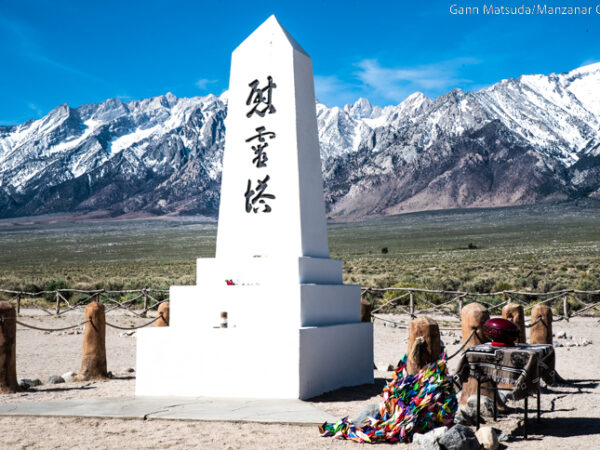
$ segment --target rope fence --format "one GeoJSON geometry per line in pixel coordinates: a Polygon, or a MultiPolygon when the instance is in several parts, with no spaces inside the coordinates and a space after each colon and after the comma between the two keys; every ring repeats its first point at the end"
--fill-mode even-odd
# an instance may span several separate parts
{"type": "MultiPolygon", "coordinates": [[[[371,315],[374,319],[393,322],[376,314],[385,312],[399,312],[407,314],[414,318],[419,314],[435,312],[460,318],[460,312],[465,304],[472,302],[478,302],[485,306],[491,314],[500,310],[509,303],[516,303],[524,307],[525,312],[529,311],[537,304],[554,304],[553,317],[554,321],[568,320],[573,317],[593,314],[595,309],[600,309],[600,290],[587,291],[574,289],[546,292],[537,292],[506,290],[488,293],[438,290],[396,287],[382,288],[365,287],[361,289],[362,298],[372,305],[371,315]],[[394,295],[390,300],[385,297],[388,291],[394,295]],[[581,298],[585,296],[593,300],[586,302],[581,298]],[[434,298],[439,301],[436,304],[434,298]]],[[[529,328],[538,321],[525,325],[529,328]]]]}
{"type": "MultiPolygon", "coordinates": [[[[407,314],[414,318],[419,314],[435,312],[452,316],[459,317],[463,306],[474,301],[483,304],[491,313],[495,313],[508,303],[516,303],[523,306],[526,313],[537,304],[553,304],[554,321],[567,320],[573,317],[594,313],[600,306],[600,290],[588,291],[574,289],[546,292],[537,292],[506,290],[495,292],[473,292],[395,287],[382,288],[366,287],[361,289],[361,295],[372,305],[371,316],[375,319],[389,321],[376,313],[397,312],[407,314]],[[394,294],[392,298],[385,298],[388,291],[394,294]],[[592,298],[594,301],[584,301],[582,297],[592,298]]],[[[7,300],[14,304],[19,315],[23,305],[43,311],[49,315],[62,315],[96,301],[103,303],[107,306],[106,313],[120,309],[140,318],[145,318],[148,311],[156,309],[163,303],[169,301],[169,289],[158,289],[145,288],[124,290],[96,290],[62,289],[31,292],[0,289],[0,300],[7,300]],[[48,305],[54,303],[53,310],[48,309],[48,305]]]]}
{"type": "Polygon", "coordinates": [[[91,290],[69,289],[47,290],[35,292],[31,292],[0,289],[0,300],[9,301],[15,305],[18,314],[20,314],[22,306],[25,304],[29,307],[42,310],[49,315],[61,315],[85,306],[92,302],[99,302],[112,305],[107,309],[107,313],[116,309],[123,309],[138,317],[145,318],[148,311],[157,308],[161,303],[168,302],[169,289],[146,289],[118,290],[91,290]],[[54,303],[54,312],[47,308],[49,303],[54,303]],[[134,307],[141,302],[141,312],[136,311],[134,307]],[[74,302],[71,297],[77,297],[74,302]]]}

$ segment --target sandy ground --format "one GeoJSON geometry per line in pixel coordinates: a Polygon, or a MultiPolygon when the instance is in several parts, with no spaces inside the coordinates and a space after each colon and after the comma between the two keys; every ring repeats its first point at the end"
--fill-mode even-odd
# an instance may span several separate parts
{"type": "MultiPolygon", "coordinates": [[[[0,417],[0,448],[283,448],[339,448],[354,447],[361,444],[320,437],[316,427],[311,426],[216,422],[194,422],[184,421],[22,417],[0,417]]],[[[600,448],[600,321],[596,318],[578,318],[571,321],[555,323],[554,334],[565,331],[574,338],[560,341],[564,343],[591,339],[593,344],[585,347],[557,347],[557,372],[571,383],[546,389],[542,396],[542,424],[533,422],[535,401],[530,401],[530,437],[526,442],[520,437],[522,414],[520,410],[502,417],[492,426],[513,435],[504,444],[509,448],[600,448]]],[[[106,345],[109,370],[115,374],[115,379],[98,382],[76,382],[57,385],[43,385],[26,392],[0,396],[0,403],[95,397],[133,396],[135,388],[135,373],[127,373],[124,369],[135,368],[136,336],[122,337],[122,331],[108,328],[106,345]]],[[[46,333],[18,326],[17,343],[17,369],[19,377],[45,379],[49,376],[78,370],[81,356],[82,335],[71,332],[46,333]]],[[[341,389],[311,400],[314,405],[339,417],[356,414],[366,405],[375,401],[391,372],[375,370],[375,385],[341,389]]],[[[375,362],[379,364],[395,364],[406,350],[407,329],[386,327],[382,321],[375,321],[375,362]]],[[[75,311],[56,319],[39,311],[23,311],[22,321],[39,326],[56,328],[83,321],[83,314],[75,311]]],[[[148,320],[133,317],[122,311],[109,313],[107,321],[124,326],[143,323],[148,320]]],[[[460,331],[441,331],[450,355],[460,346],[454,343],[460,336],[460,331]]],[[[458,323],[446,317],[436,317],[441,327],[457,327],[458,323]]],[[[407,324],[406,316],[387,316],[395,321],[407,324]]],[[[449,361],[452,372],[459,357],[449,361]]],[[[522,402],[511,405],[521,409],[522,402]]]]}

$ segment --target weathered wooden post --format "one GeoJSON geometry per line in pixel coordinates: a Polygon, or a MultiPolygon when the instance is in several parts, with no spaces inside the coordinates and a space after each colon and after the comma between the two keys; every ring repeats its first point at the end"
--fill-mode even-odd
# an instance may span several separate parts
{"type": "Polygon", "coordinates": [[[56,313],[57,315],[60,314],[60,295],[59,291],[56,291],[55,297],[56,305],[56,313]]]}
{"type": "Polygon", "coordinates": [[[105,317],[105,310],[104,306],[97,302],[92,302],[85,307],[85,319],[89,321],[85,325],[83,341],[83,351],[81,368],[79,372],[79,377],[86,380],[92,379],[105,378],[108,376],[107,367],[105,341],[105,328],[106,324],[105,317]]]}
{"type": "Polygon", "coordinates": [[[526,343],[526,333],[524,315],[524,310],[522,306],[516,303],[509,303],[502,308],[502,317],[506,319],[510,320],[516,324],[519,328],[519,337],[517,341],[519,343],[526,343]]]}
{"type": "Polygon", "coordinates": [[[407,362],[406,367],[408,373],[412,374],[417,372],[427,364],[436,361],[441,353],[440,329],[436,321],[428,317],[420,317],[410,321],[407,354],[407,362]]]}
{"type": "Polygon", "coordinates": [[[163,316],[156,321],[156,326],[159,327],[167,327],[169,326],[170,314],[170,306],[169,302],[165,302],[160,304],[157,311],[157,314],[160,318],[161,314],[163,316]]]}
{"type": "MultiPolygon", "coordinates": [[[[146,313],[148,309],[148,305],[149,299],[148,293],[146,288],[143,289],[144,303],[144,314],[146,313]]],[[[160,311],[160,308],[159,309],[160,311]]]]}
{"type": "Polygon", "coordinates": [[[17,296],[16,307],[16,314],[19,315],[20,315],[21,305],[21,296],[20,292],[17,296]]]}
{"type": "Polygon", "coordinates": [[[362,296],[361,297],[361,322],[371,322],[371,311],[372,309],[370,301],[362,296]]]}
{"type": "MultiPolygon", "coordinates": [[[[488,310],[482,305],[478,303],[471,303],[462,308],[461,313],[462,343],[471,337],[465,349],[482,343],[487,341],[483,333],[483,325],[490,317],[488,310]],[[474,329],[475,333],[471,336],[474,329]]],[[[470,378],[467,382],[463,384],[460,401],[460,404],[466,404],[469,397],[477,392],[477,380],[470,378]]],[[[483,383],[481,386],[481,393],[493,399],[493,391],[490,383],[483,383]]]]}
{"type": "Polygon", "coordinates": [[[531,313],[530,321],[532,325],[530,329],[530,343],[535,344],[548,344],[552,345],[552,321],[553,319],[552,310],[549,306],[542,304],[538,304],[533,307],[531,313]]]}
{"type": "Polygon", "coordinates": [[[411,317],[413,318],[415,317],[414,310],[415,312],[414,297],[414,293],[413,291],[409,291],[409,309],[411,317]]]}
{"type": "Polygon", "coordinates": [[[563,314],[565,318],[565,320],[569,321],[569,311],[568,296],[565,295],[563,298],[563,314]]]}
{"type": "Polygon", "coordinates": [[[18,391],[18,385],[16,375],[16,312],[14,307],[7,301],[0,301],[0,393],[13,393],[18,391]]]}

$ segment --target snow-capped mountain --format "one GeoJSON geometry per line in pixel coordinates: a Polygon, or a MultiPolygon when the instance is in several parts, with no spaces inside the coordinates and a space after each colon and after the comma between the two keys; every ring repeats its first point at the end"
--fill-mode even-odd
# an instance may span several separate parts
{"type": "MultiPolygon", "coordinates": [[[[478,92],[452,91],[433,100],[417,92],[398,105],[381,108],[364,99],[342,108],[316,104],[328,212],[332,218],[353,218],[428,209],[512,205],[590,196],[600,198],[600,63],[556,75],[527,75],[502,81],[478,92]]],[[[226,95],[189,98],[178,98],[169,93],[163,96],[125,103],[117,99],[74,108],[62,104],[43,118],[10,127],[0,127],[0,218],[60,212],[103,211],[107,216],[141,212],[153,214],[199,214],[213,216],[217,214],[227,99],[226,95]]]]}

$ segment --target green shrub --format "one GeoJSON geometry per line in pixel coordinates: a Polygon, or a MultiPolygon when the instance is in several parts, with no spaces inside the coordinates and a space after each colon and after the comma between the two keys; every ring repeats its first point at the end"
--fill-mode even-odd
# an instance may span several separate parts
{"type": "MultiPolygon", "coordinates": [[[[44,286],[43,291],[53,291],[63,289],[70,289],[70,287],[66,281],[62,279],[53,279],[44,286]]],[[[45,300],[50,301],[56,301],[56,295],[49,293],[44,295],[45,300]]],[[[72,295],[72,292],[62,292],[61,295],[68,300],[69,300],[72,295]]]]}
{"type": "Polygon", "coordinates": [[[514,286],[510,283],[506,281],[500,281],[495,284],[493,288],[493,292],[509,291],[514,289],[514,286]]]}

